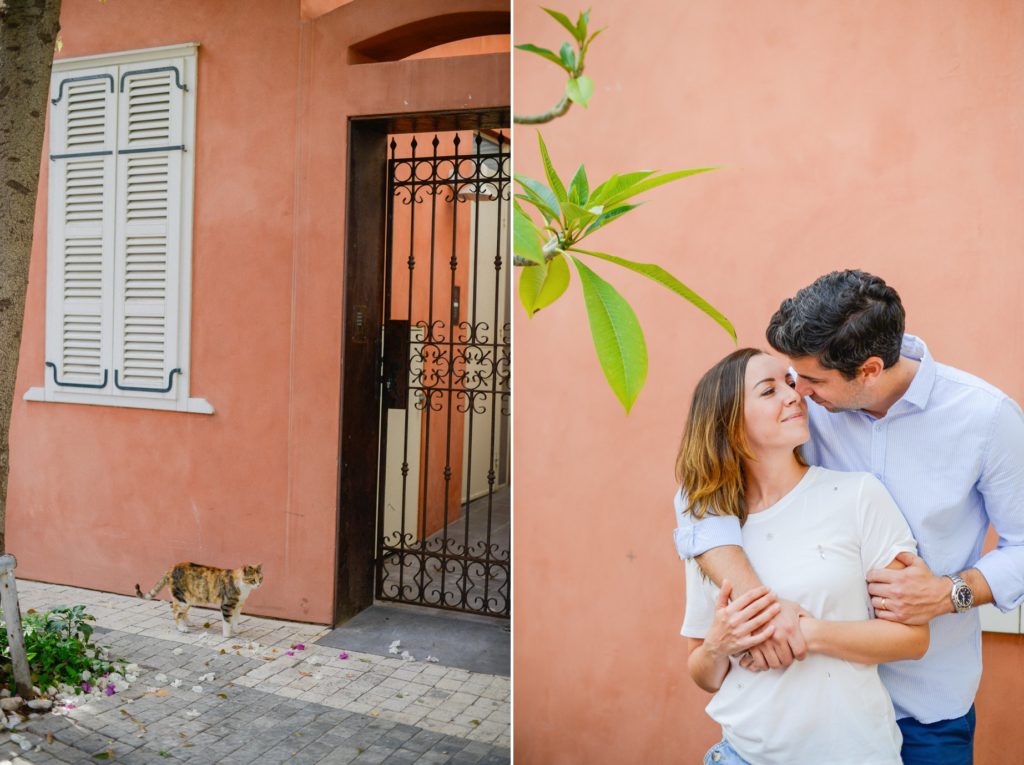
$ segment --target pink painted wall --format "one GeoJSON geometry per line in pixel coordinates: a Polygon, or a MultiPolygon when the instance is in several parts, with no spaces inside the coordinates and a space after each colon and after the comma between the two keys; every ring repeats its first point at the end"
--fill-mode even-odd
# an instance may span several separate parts
{"type": "Polygon", "coordinates": [[[22,394],[43,381],[45,305],[46,161],[43,165],[28,300],[11,433],[12,457],[7,526],[9,551],[18,557],[20,577],[130,594],[136,582],[151,584],[171,564],[186,559],[225,566],[262,562],[266,584],[247,601],[247,612],[324,623],[333,621],[335,581],[347,123],[350,116],[508,105],[508,53],[348,67],[345,52],[360,34],[371,35],[445,10],[500,9],[501,2],[450,0],[425,8],[409,2],[351,2],[304,23],[298,2],[220,0],[168,5],[136,0],[99,4],[86,0],[65,0],[62,13],[63,58],[199,41],[192,303],[191,395],[207,398],[217,411],[211,416],[23,401],[22,394]]]}
{"type": "MultiPolygon", "coordinates": [[[[666,267],[725,312],[736,324],[741,344],[764,345],[763,328],[780,301],[828,270],[857,266],[884,275],[904,296],[910,331],[922,335],[938,360],[975,372],[1024,401],[1021,304],[1024,294],[1024,36],[1024,8],[1014,2],[768,2],[597,2],[590,17],[594,28],[608,26],[587,59],[596,90],[589,110],[578,109],[542,129],[556,165],[567,176],[584,160],[593,184],[613,172],[720,165],[721,169],[646,194],[647,204],[589,240],[592,248],[666,267]]],[[[690,394],[699,374],[733,348],[730,338],[690,305],[640,277],[599,262],[593,268],[616,284],[637,310],[652,356],[647,386],[628,418],[605,385],[591,345],[577,278],[565,298],[530,321],[516,313],[515,486],[515,761],[548,765],[695,762],[718,736],[703,710],[708,698],[686,675],[686,642],[677,635],[684,608],[683,570],[671,544],[673,463],[690,394]]],[[[978,701],[978,763],[1024,760],[1024,734],[1012,717],[1024,701],[1024,637],[985,636],[986,671],[978,701]]],[[[556,102],[562,85],[556,67],[534,56],[515,53],[516,113],[540,112],[556,102]]],[[[556,49],[567,35],[534,5],[517,7],[513,39],[556,49]]],[[[517,130],[517,172],[542,178],[532,128],[517,130]]]]}

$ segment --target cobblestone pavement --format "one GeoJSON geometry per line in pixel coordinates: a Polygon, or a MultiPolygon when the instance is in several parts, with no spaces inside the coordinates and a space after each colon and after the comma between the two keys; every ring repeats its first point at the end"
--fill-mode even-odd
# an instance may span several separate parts
{"type": "Polygon", "coordinates": [[[117,656],[143,668],[130,688],[109,697],[79,697],[75,709],[34,717],[17,728],[18,739],[0,733],[0,763],[67,764],[191,762],[224,765],[295,763],[329,765],[355,763],[503,765],[510,762],[510,679],[464,671],[434,663],[323,648],[312,643],[328,631],[320,626],[241,616],[236,637],[222,639],[219,614],[205,609],[192,609],[193,632],[177,633],[167,603],[29,582],[18,582],[22,611],[82,603],[97,619],[97,639],[117,656]]]}

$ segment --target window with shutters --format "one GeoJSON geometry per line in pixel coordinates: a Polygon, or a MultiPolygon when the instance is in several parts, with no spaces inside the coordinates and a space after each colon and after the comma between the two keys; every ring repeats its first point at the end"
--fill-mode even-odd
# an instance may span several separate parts
{"type": "Polygon", "coordinates": [[[209,402],[189,395],[192,200],[195,139],[196,43],[142,51],[55,61],[51,83],[48,209],[45,385],[28,391],[26,399],[212,413],[209,402]]]}

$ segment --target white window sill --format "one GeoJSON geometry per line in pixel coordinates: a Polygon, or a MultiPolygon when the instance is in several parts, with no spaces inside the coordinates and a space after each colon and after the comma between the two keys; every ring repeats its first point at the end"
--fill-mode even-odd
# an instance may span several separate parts
{"type": "Polygon", "coordinates": [[[89,393],[56,391],[48,391],[43,387],[32,387],[24,395],[24,400],[42,402],[80,404],[165,411],[179,411],[200,414],[214,414],[214,407],[205,398],[188,398],[182,407],[177,400],[148,398],[144,396],[121,396],[115,397],[89,393]]]}
{"type": "Polygon", "coordinates": [[[992,604],[987,604],[979,607],[980,620],[983,632],[991,632],[1015,634],[1021,634],[1021,607],[1006,613],[1002,612],[992,604]]]}

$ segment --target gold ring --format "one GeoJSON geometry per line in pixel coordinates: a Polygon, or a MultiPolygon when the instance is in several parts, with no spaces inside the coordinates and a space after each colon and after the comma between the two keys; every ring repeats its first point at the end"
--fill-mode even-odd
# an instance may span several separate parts
{"type": "Polygon", "coordinates": [[[882,610],[886,610],[886,605],[887,599],[883,598],[881,602],[881,606],[882,610]]]}

